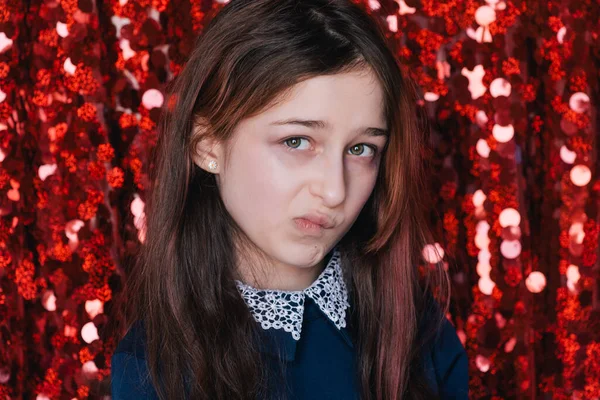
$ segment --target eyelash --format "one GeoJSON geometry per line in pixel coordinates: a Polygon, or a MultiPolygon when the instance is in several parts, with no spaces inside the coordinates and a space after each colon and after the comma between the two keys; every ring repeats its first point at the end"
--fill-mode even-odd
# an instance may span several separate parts
{"type": "MultiPolygon", "coordinates": [[[[301,151],[301,150],[286,145],[287,142],[293,139],[302,139],[309,140],[308,138],[304,137],[290,137],[281,141],[281,145],[282,143],[286,147],[286,151],[292,152],[297,151],[301,151]]],[[[378,147],[373,145],[362,143],[357,144],[351,147],[362,145],[366,147],[371,149],[373,151],[372,158],[376,157],[378,153],[378,147]]],[[[362,156],[357,156],[360,157],[364,157],[362,156]]]]}

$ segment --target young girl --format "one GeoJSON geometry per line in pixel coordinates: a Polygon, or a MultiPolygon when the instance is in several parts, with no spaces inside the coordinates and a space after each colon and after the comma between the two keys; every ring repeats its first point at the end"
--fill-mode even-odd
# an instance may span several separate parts
{"type": "Polygon", "coordinates": [[[420,155],[424,142],[415,113],[416,90],[401,72],[377,22],[350,0],[231,0],[207,26],[173,88],[174,105],[165,109],[147,203],[145,243],[125,289],[126,328],[112,359],[112,399],[354,399],[467,398],[467,357],[453,327],[444,317],[448,305],[438,307],[428,288],[434,284],[443,296],[449,286],[443,267],[423,281],[417,269],[424,246],[431,241],[421,209],[423,176],[420,155]]]}

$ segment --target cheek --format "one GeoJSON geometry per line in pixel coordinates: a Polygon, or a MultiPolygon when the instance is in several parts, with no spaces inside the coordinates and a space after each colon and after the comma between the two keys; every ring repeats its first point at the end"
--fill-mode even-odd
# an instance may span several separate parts
{"type": "Polygon", "coordinates": [[[273,228],[276,223],[286,216],[293,192],[293,180],[286,169],[272,155],[265,151],[247,149],[244,151],[232,152],[232,158],[222,175],[220,188],[222,197],[228,211],[244,231],[249,233],[253,231],[258,232],[266,231],[273,228]]]}
{"type": "Polygon", "coordinates": [[[363,171],[363,173],[356,173],[349,186],[345,209],[348,226],[346,228],[348,229],[358,216],[369,198],[375,186],[378,172],[374,171],[367,172],[363,171]]]}

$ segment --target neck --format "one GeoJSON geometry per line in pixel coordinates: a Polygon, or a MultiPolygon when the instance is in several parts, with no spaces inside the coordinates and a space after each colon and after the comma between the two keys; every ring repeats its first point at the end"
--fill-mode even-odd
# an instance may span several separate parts
{"type": "Polygon", "coordinates": [[[325,258],[314,266],[301,268],[283,264],[277,263],[261,269],[256,274],[252,269],[245,266],[240,266],[238,270],[241,276],[241,281],[255,288],[265,290],[299,291],[308,288],[319,276],[325,267],[325,258]]]}

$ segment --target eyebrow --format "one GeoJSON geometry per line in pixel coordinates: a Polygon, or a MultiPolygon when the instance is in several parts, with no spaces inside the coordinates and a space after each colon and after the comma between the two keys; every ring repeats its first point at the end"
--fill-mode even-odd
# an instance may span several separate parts
{"type": "MultiPolygon", "coordinates": [[[[285,125],[298,125],[306,127],[313,129],[325,129],[331,125],[325,121],[319,120],[306,120],[294,118],[272,122],[270,125],[274,125],[278,126],[285,125]]],[[[368,127],[363,131],[370,136],[389,136],[389,130],[380,128],[372,127],[368,127]]]]}

